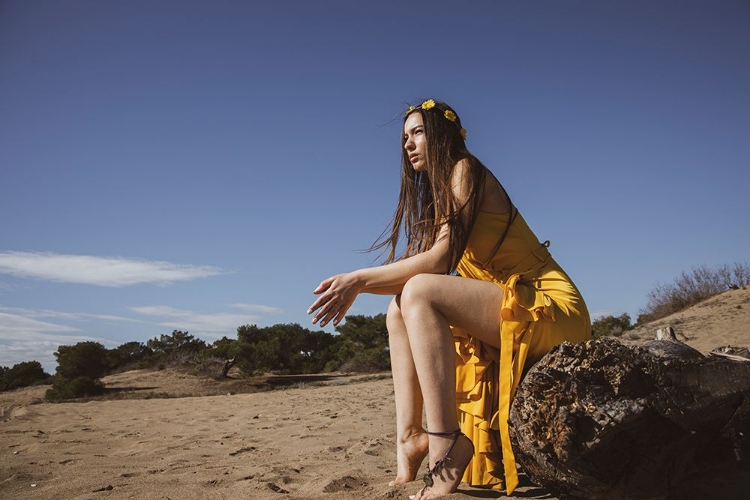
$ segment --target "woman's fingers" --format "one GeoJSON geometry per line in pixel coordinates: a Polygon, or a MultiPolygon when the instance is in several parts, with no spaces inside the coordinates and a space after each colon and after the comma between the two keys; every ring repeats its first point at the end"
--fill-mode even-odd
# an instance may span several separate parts
{"type": "Polygon", "coordinates": [[[338,326],[338,325],[344,318],[349,308],[351,307],[352,303],[351,301],[346,301],[343,305],[339,310],[334,319],[334,326],[338,326]]]}
{"type": "Polygon", "coordinates": [[[321,282],[320,284],[313,292],[319,296],[308,310],[308,314],[314,314],[312,321],[313,324],[319,323],[322,327],[333,321],[336,327],[344,318],[346,313],[351,306],[357,294],[357,290],[353,287],[351,279],[348,279],[348,274],[340,274],[329,278],[321,282]]]}
{"type": "Polygon", "coordinates": [[[337,299],[332,295],[325,296],[321,296],[311,308],[311,312],[317,310],[313,318],[312,323],[314,324],[320,321],[320,326],[325,326],[336,313],[338,311],[337,306],[337,299]]]}
{"type": "Polygon", "coordinates": [[[307,309],[307,314],[311,314],[325,304],[326,300],[327,300],[325,296],[321,295],[329,289],[335,277],[331,277],[321,282],[318,287],[312,292],[317,295],[320,295],[311,306],[307,309]]]}
{"type": "Polygon", "coordinates": [[[332,298],[327,307],[322,308],[319,316],[321,317],[320,326],[324,326],[333,320],[333,326],[337,326],[344,318],[353,301],[340,297],[338,298],[332,298]]]}
{"type": "Polygon", "coordinates": [[[319,298],[315,300],[315,302],[311,305],[307,311],[307,314],[311,314],[320,308],[325,302],[324,297],[319,297],[319,298]]]}
{"type": "Polygon", "coordinates": [[[336,299],[332,300],[331,307],[327,312],[321,323],[321,326],[324,326],[333,320],[334,326],[338,325],[341,318],[343,318],[342,314],[344,314],[348,308],[345,303],[344,299],[336,299]]]}

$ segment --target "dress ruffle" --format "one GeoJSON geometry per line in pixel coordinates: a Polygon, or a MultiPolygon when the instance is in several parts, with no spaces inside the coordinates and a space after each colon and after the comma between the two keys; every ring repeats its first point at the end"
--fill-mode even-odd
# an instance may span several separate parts
{"type": "Polygon", "coordinates": [[[453,331],[457,354],[461,358],[457,365],[457,400],[459,423],[463,432],[471,439],[475,446],[475,455],[464,475],[464,481],[472,485],[496,489],[504,489],[502,462],[497,430],[491,428],[490,424],[493,415],[497,413],[498,391],[498,370],[499,350],[470,337],[463,330],[455,329],[453,331]]]}
{"type": "Polygon", "coordinates": [[[517,472],[509,435],[508,420],[510,403],[521,378],[533,333],[532,324],[539,321],[555,322],[554,302],[544,293],[532,285],[522,282],[520,273],[510,277],[505,285],[501,307],[500,350],[482,343],[458,328],[453,330],[458,360],[456,369],[458,416],[462,431],[473,440],[477,452],[462,479],[470,485],[506,489],[509,495],[518,484],[517,472]]]}

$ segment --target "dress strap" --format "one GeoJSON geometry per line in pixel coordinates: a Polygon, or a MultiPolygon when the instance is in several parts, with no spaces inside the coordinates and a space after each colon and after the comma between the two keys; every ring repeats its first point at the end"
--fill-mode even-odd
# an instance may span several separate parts
{"type": "Polygon", "coordinates": [[[490,171],[490,173],[501,190],[507,201],[510,206],[511,215],[505,229],[496,244],[487,261],[482,265],[486,268],[488,267],[490,262],[493,260],[507,236],[510,228],[518,214],[518,210],[513,203],[504,187],[490,171]]]}

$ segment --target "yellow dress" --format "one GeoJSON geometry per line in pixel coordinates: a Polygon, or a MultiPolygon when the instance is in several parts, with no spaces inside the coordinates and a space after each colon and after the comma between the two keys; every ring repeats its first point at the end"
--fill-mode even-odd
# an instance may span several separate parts
{"type": "Polygon", "coordinates": [[[589,339],[591,334],[590,317],[580,292],[548,252],[549,241],[541,244],[516,210],[514,215],[480,212],[457,269],[462,276],[495,283],[503,289],[503,298],[498,310],[501,316],[500,349],[487,345],[472,337],[470,332],[453,328],[457,357],[456,375],[458,416],[462,431],[474,442],[476,453],[462,480],[472,485],[502,489],[504,476],[506,493],[511,494],[519,482],[508,432],[508,418],[510,403],[525,370],[541,358],[554,346],[564,341],[579,342],[589,339]]]}

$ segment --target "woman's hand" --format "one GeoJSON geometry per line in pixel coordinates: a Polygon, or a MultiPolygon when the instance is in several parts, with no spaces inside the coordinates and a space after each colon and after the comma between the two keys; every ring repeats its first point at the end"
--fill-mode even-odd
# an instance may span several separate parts
{"type": "Polygon", "coordinates": [[[320,327],[324,326],[332,320],[336,327],[344,317],[346,313],[353,303],[359,293],[362,291],[363,285],[357,277],[352,273],[346,273],[334,276],[322,281],[313,293],[319,296],[315,302],[311,305],[307,312],[309,314],[314,314],[312,322],[314,324],[320,321],[320,327]]]}

